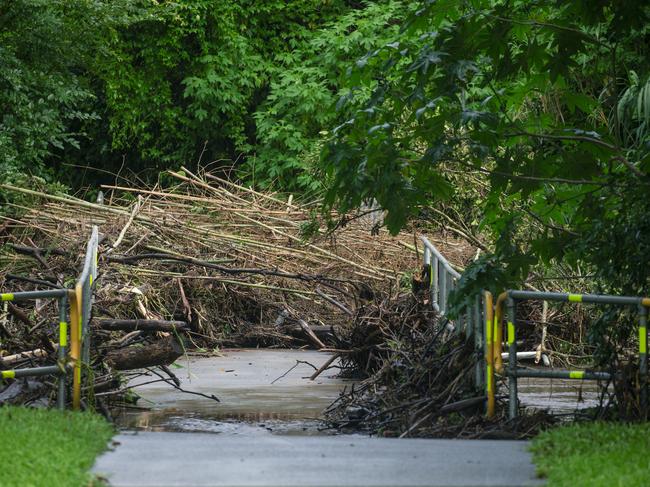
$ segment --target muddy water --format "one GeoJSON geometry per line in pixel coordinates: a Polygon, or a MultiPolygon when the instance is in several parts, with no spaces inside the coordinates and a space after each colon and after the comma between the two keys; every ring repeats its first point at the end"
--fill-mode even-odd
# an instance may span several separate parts
{"type": "MultiPolygon", "coordinates": [[[[314,381],[308,380],[316,367],[321,367],[331,356],[315,351],[254,349],[225,350],[220,357],[181,359],[172,369],[181,381],[184,389],[218,397],[220,402],[194,395],[185,394],[163,383],[145,384],[135,390],[141,397],[139,405],[151,408],[150,411],[123,411],[117,421],[124,428],[157,431],[200,431],[233,435],[278,434],[325,434],[318,419],[324,409],[336,399],[343,388],[352,385],[351,381],[337,378],[338,368],[328,369],[314,381]]],[[[138,377],[131,385],[147,382],[157,377],[138,377]]]]}
{"type": "MultiPolygon", "coordinates": [[[[184,389],[218,397],[220,402],[203,397],[183,393],[164,383],[143,384],[135,390],[141,397],[138,405],[151,409],[147,411],[123,410],[116,421],[123,428],[153,431],[191,431],[250,436],[274,434],[293,435],[327,434],[318,418],[324,409],[336,399],[342,389],[351,385],[352,381],[336,378],[338,368],[327,370],[314,381],[308,380],[315,368],[324,364],[331,355],[313,351],[254,349],[224,350],[219,357],[182,359],[172,369],[181,381],[184,389]]],[[[523,406],[532,409],[549,409],[556,413],[570,413],[598,405],[598,394],[595,383],[554,379],[521,378],[519,382],[519,396],[523,406]]],[[[153,376],[136,378],[131,384],[141,384],[158,378],[153,376]]]]}
{"type": "Polygon", "coordinates": [[[520,378],[518,382],[518,391],[521,404],[528,409],[547,410],[560,414],[567,414],[577,412],[584,409],[596,407],[599,403],[599,394],[596,382],[559,379],[527,378],[520,378]]]}

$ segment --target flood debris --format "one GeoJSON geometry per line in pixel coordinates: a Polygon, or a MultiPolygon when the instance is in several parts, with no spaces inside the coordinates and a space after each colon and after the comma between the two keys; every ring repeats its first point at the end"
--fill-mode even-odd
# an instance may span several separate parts
{"type": "MultiPolygon", "coordinates": [[[[3,185],[3,190],[22,194],[27,202],[5,218],[0,235],[0,288],[5,292],[71,286],[81,267],[85,245],[92,225],[100,226],[99,267],[92,318],[92,357],[87,367],[94,377],[94,384],[86,384],[88,393],[113,382],[119,370],[168,365],[174,358],[188,350],[208,351],[229,346],[247,346],[340,348],[340,333],[370,300],[398,294],[408,282],[408,271],[418,266],[419,256],[414,250],[414,234],[404,233],[392,238],[385,230],[372,235],[364,220],[344,220],[331,232],[315,218],[319,202],[302,204],[278,194],[258,192],[211,174],[195,174],[186,169],[168,174],[169,183],[165,188],[105,186],[103,205],[80,198],[3,185]]],[[[10,364],[0,362],[0,368],[31,366],[55,361],[56,344],[55,302],[5,304],[0,313],[0,356],[13,357],[10,364]]],[[[461,246],[450,239],[451,254],[461,246]]]]}
{"type": "Polygon", "coordinates": [[[339,351],[343,363],[351,373],[361,374],[361,381],[348,389],[328,408],[325,415],[330,427],[345,431],[358,430],[382,436],[478,438],[527,438],[557,419],[543,412],[523,416],[512,422],[501,416],[489,421],[483,415],[485,400],[482,390],[476,390],[474,383],[475,363],[482,358],[476,356],[473,340],[449,330],[444,319],[431,309],[427,301],[426,289],[415,293],[406,293],[371,303],[358,310],[353,324],[342,338],[342,345],[348,349],[339,351]]]}

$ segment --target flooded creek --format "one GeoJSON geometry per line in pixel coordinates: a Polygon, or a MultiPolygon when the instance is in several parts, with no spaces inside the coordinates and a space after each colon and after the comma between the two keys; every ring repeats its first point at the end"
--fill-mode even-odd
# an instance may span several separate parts
{"type": "MultiPolygon", "coordinates": [[[[204,397],[184,393],[163,382],[141,385],[134,390],[142,397],[137,404],[150,410],[122,410],[117,419],[118,427],[132,430],[198,432],[251,436],[272,434],[291,435],[313,435],[328,434],[319,418],[324,409],[330,405],[344,388],[352,385],[353,381],[337,378],[338,368],[326,370],[314,382],[309,379],[316,367],[320,367],[330,358],[329,354],[314,351],[259,349],[224,350],[219,357],[194,357],[180,360],[172,370],[180,378],[182,388],[208,395],[215,395],[220,402],[204,397]]],[[[549,409],[556,413],[565,414],[598,405],[598,392],[595,383],[555,379],[521,378],[519,382],[519,396],[523,406],[532,409],[549,409]]],[[[134,385],[155,380],[156,376],[139,376],[129,384],[134,385]]]]}
{"type": "Polygon", "coordinates": [[[518,383],[518,391],[521,405],[528,409],[547,410],[561,414],[570,414],[581,410],[598,406],[599,402],[599,393],[596,381],[586,381],[562,379],[532,378],[519,378],[518,383]]]}
{"type": "MultiPolygon", "coordinates": [[[[122,428],[155,431],[199,431],[232,435],[281,434],[296,434],[305,435],[324,434],[319,418],[323,410],[333,402],[342,390],[354,382],[336,377],[339,369],[333,368],[325,371],[312,382],[309,377],[330,358],[329,354],[314,351],[259,349],[223,350],[219,357],[181,359],[172,370],[181,381],[181,387],[188,390],[216,396],[220,402],[203,397],[183,393],[162,382],[139,386],[135,390],[141,398],[137,405],[150,408],[150,411],[124,410],[116,420],[122,428]]],[[[131,381],[131,385],[148,382],[156,377],[141,376],[131,381]]]]}

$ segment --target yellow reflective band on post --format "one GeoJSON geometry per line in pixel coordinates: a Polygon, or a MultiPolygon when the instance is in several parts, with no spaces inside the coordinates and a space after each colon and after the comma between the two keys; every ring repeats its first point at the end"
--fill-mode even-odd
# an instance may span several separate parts
{"type": "Polygon", "coordinates": [[[642,354],[646,354],[647,352],[647,330],[645,326],[641,326],[640,328],[639,326],[639,353],[642,354]]]}
{"type": "Polygon", "coordinates": [[[89,281],[91,287],[93,283],[93,277],[91,273],[89,276],[89,281]]]}
{"type": "Polygon", "coordinates": [[[6,371],[1,371],[1,378],[4,379],[14,379],[15,377],[15,371],[13,370],[4,370],[6,371]]]}
{"type": "Polygon", "coordinates": [[[570,371],[569,375],[570,379],[583,379],[585,374],[585,372],[583,371],[570,371]]]}
{"type": "Polygon", "coordinates": [[[515,330],[514,325],[513,323],[509,321],[508,324],[508,344],[511,345],[514,343],[515,339],[515,330]]]}
{"type": "Polygon", "coordinates": [[[1,297],[1,301],[13,301],[14,299],[14,294],[10,293],[3,293],[0,295],[1,297]]]}
{"type": "Polygon", "coordinates": [[[579,294],[569,294],[568,297],[568,301],[571,302],[582,302],[583,300],[583,296],[579,294]]]}
{"type": "Polygon", "coordinates": [[[59,344],[62,348],[67,346],[67,324],[65,321],[61,321],[59,325],[59,344]]]}

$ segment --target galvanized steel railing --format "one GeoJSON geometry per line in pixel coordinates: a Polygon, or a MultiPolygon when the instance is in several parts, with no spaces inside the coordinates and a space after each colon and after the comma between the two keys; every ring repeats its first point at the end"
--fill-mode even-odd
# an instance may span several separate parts
{"type": "Polygon", "coordinates": [[[90,330],[89,326],[93,297],[93,291],[97,276],[99,235],[97,226],[93,226],[90,239],[87,244],[83,268],[74,289],[61,289],[8,293],[0,293],[1,301],[23,301],[49,298],[58,300],[59,316],[59,339],[56,365],[39,367],[24,368],[0,371],[0,379],[14,379],[31,376],[54,375],[58,376],[58,387],[57,406],[60,410],[65,408],[66,398],[66,378],[69,371],[73,371],[72,401],[73,409],[80,409],[82,370],[82,364],[89,365],[90,355],[90,330]],[[67,307],[68,303],[70,322],[70,346],[68,355],[68,336],[67,307]]]}
{"type": "MultiPolygon", "coordinates": [[[[448,328],[458,333],[463,332],[469,337],[473,334],[477,361],[475,379],[476,388],[485,390],[487,417],[495,416],[496,375],[507,376],[509,385],[509,417],[517,417],[518,407],[517,378],[522,377],[557,378],[580,380],[608,380],[612,378],[611,373],[606,371],[578,370],[535,370],[519,367],[516,340],[517,321],[516,316],[516,303],[529,300],[637,306],[639,315],[639,391],[640,405],[644,415],[647,410],[648,399],[647,321],[650,298],[601,295],[557,293],[511,290],[500,295],[494,304],[492,293],[486,291],[473,299],[473,304],[467,307],[464,313],[447,323],[448,328]],[[502,351],[503,341],[503,319],[505,315],[507,324],[508,368],[504,369],[502,351]]],[[[424,247],[424,267],[428,274],[431,305],[443,317],[448,317],[450,292],[457,288],[461,275],[426,237],[420,237],[424,247]]]]}
{"type": "Polygon", "coordinates": [[[93,301],[93,292],[96,281],[98,269],[98,250],[99,240],[98,227],[93,225],[90,239],[87,245],[83,268],[73,290],[69,291],[71,325],[71,346],[70,355],[74,363],[73,384],[73,409],[79,409],[81,397],[82,365],[89,366],[90,358],[91,335],[89,326],[93,301]]]}
{"type": "MultiPolygon", "coordinates": [[[[425,237],[421,235],[420,239],[424,246],[423,260],[426,273],[428,273],[430,298],[432,307],[444,318],[448,318],[449,304],[449,294],[457,288],[461,275],[431,242],[425,237]]],[[[473,336],[476,358],[475,376],[474,381],[478,390],[484,386],[484,362],[482,358],[484,354],[484,345],[482,297],[477,296],[472,299],[472,303],[465,308],[464,312],[452,320],[448,320],[446,326],[457,333],[463,332],[468,336],[473,336]]]]}
{"type": "MultiPolygon", "coordinates": [[[[523,301],[545,301],[633,306],[637,307],[639,318],[639,399],[642,415],[646,414],[648,403],[647,323],[648,311],[650,307],[650,298],[622,296],[539,292],[516,290],[510,290],[500,295],[495,306],[494,320],[488,319],[486,326],[488,337],[488,349],[486,354],[488,374],[487,383],[494,384],[494,377],[490,377],[492,371],[503,374],[503,365],[501,361],[501,349],[503,333],[502,323],[504,315],[503,308],[506,307],[507,337],[509,364],[505,374],[508,378],[509,388],[509,416],[514,419],[518,413],[518,405],[517,378],[524,377],[557,378],[579,380],[608,380],[612,378],[611,372],[583,370],[531,370],[518,367],[516,358],[517,354],[516,333],[517,329],[516,310],[517,303],[523,301]]],[[[494,415],[494,388],[488,390],[488,416],[494,415]]]]}
{"type": "Polygon", "coordinates": [[[59,323],[59,339],[57,355],[57,361],[56,365],[6,370],[0,372],[1,379],[14,379],[33,376],[54,375],[58,377],[58,386],[57,407],[64,410],[66,397],[65,390],[66,377],[71,365],[66,362],[67,338],[66,304],[69,290],[63,289],[48,290],[8,293],[4,293],[0,294],[0,299],[4,302],[9,301],[16,302],[40,299],[58,299],[59,323]]]}

